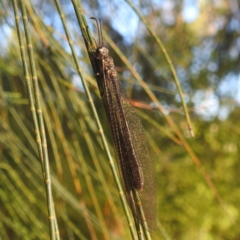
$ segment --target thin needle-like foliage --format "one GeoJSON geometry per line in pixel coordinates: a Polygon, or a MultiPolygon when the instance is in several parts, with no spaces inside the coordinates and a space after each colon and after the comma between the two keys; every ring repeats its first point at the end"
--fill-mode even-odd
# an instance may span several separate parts
{"type": "Polygon", "coordinates": [[[161,5],[155,1],[137,3],[133,1],[114,2],[96,1],[60,1],[2,0],[0,4],[1,11],[0,18],[0,109],[0,202],[1,206],[0,221],[0,239],[7,239],[185,239],[237,239],[240,233],[236,225],[239,218],[238,204],[240,196],[237,190],[239,162],[238,100],[232,92],[235,73],[239,73],[239,58],[235,50],[238,34],[230,20],[237,16],[238,8],[226,3],[225,5],[210,3],[208,7],[203,4],[199,10],[199,19],[192,23],[185,21],[181,14],[185,3],[175,2],[170,7],[165,0],[161,5]],[[123,86],[142,123],[152,156],[152,162],[156,163],[158,192],[157,225],[156,231],[148,231],[148,226],[138,220],[145,219],[140,190],[127,194],[115,154],[114,141],[96,81],[91,63],[96,60],[96,50],[98,46],[98,34],[91,16],[101,20],[103,33],[103,46],[108,48],[123,86]],[[140,214],[136,217],[129,204],[129,196],[134,200],[140,214]],[[190,138],[188,130],[193,123],[196,138],[190,138]],[[208,97],[211,92],[220,99],[218,104],[208,97]],[[219,115],[214,115],[211,106],[218,105],[219,115]],[[231,75],[231,81],[223,82],[231,75]]]}

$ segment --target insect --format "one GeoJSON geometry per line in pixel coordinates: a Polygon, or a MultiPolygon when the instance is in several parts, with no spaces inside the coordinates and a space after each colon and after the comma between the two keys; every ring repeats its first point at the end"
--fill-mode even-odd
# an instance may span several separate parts
{"type": "Polygon", "coordinates": [[[101,97],[107,116],[110,126],[113,138],[115,150],[127,200],[133,214],[135,221],[139,221],[143,225],[143,221],[147,223],[148,229],[154,229],[156,221],[156,179],[155,164],[152,158],[143,127],[135,110],[125,92],[118,78],[117,72],[114,63],[113,58],[109,56],[109,52],[107,48],[103,46],[103,40],[102,33],[97,20],[94,18],[90,18],[96,21],[99,35],[99,41],[97,49],[93,55],[92,62],[94,67],[94,71],[100,92],[101,97]],[[136,193],[139,198],[143,211],[139,211],[139,201],[136,197],[136,193]]]}

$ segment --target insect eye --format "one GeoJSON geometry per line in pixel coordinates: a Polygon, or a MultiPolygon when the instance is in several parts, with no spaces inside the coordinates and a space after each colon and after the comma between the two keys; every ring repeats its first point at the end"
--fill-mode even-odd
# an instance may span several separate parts
{"type": "Polygon", "coordinates": [[[103,51],[102,47],[98,47],[96,50],[96,53],[100,53],[100,55],[103,51]]]}

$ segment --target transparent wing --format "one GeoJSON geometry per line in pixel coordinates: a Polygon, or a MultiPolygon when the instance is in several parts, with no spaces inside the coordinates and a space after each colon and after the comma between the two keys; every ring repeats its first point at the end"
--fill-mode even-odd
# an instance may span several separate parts
{"type": "Polygon", "coordinates": [[[143,187],[140,189],[135,188],[138,192],[141,202],[145,218],[144,221],[146,221],[149,229],[156,229],[156,201],[157,197],[156,180],[156,175],[155,162],[150,153],[150,151],[144,130],[137,114],[134,108],[131,104],[122,86],[117,77],[114,78],[108,75],[108,71],[105,71],[104,78],[104,84],[106,92],[106,95],[104,100],[107,110],[114,141],[115,149],[119,162],[122,178],[125,186],[125,190],[128,202],[134,215],[141,221],[140,217],[136,209],[136,203],[130,192],[138,179],[137,175],[143,177],[143,187]],[[131,153],[133,150],[134,154],[131,153]]]}

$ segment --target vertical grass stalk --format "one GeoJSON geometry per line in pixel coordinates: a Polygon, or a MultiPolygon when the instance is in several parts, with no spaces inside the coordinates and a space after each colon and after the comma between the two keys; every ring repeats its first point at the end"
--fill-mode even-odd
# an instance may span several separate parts
{"type": "Polygon", "coordinates": [[[160,37],[157,37],[150,25],[146,20],[141,14],[138,10],[132,3],[130,0],[125,0],[129,5],[135,12],[139,18],[140,18],[147,28],[149,32],[158,45],[164,55],[165,58],[167,62],[168,63],[173,76],[174,81],[176,86],[181,100],[185,115],[189,131],[191,136],[194,137],[194,133],[192,127],[191,121],[188,113],[186,104],[184,100],[183,93],[178,79],[177,75],[167,51],[159,38],[160,37]]]}
{"type": "Polygon", "coordinates": [[[26,8],[23,0],[20,0],[20,7],[21,9],[24,28],[29,59],[32,78],[32,84],[30,78],[23,40],[22,37],[20,27],[20,19],[18,13],[18,9],[16,0],[13,0],[13,6],[14,10],[18,36],[20,49],[21,53],[25,78],[27,86],[29,98],[36,134],[36,140],[38,145],[39,155],[40,161],[42,166],[42,170],[46,191],[48,212],[49,218],[50,236],[51,240],[59,239],[59,234],[57,221],[55,217],[54,207],[52,195],[51,180],[49,164],[48,156],[47,143],[45,133],[44,122],[43,118],[41,105],[40,100],[40,93],[35,65],[33,48],[30,35],[30,30],[28,24],[28,20],[26,12],[26,8]]]}

